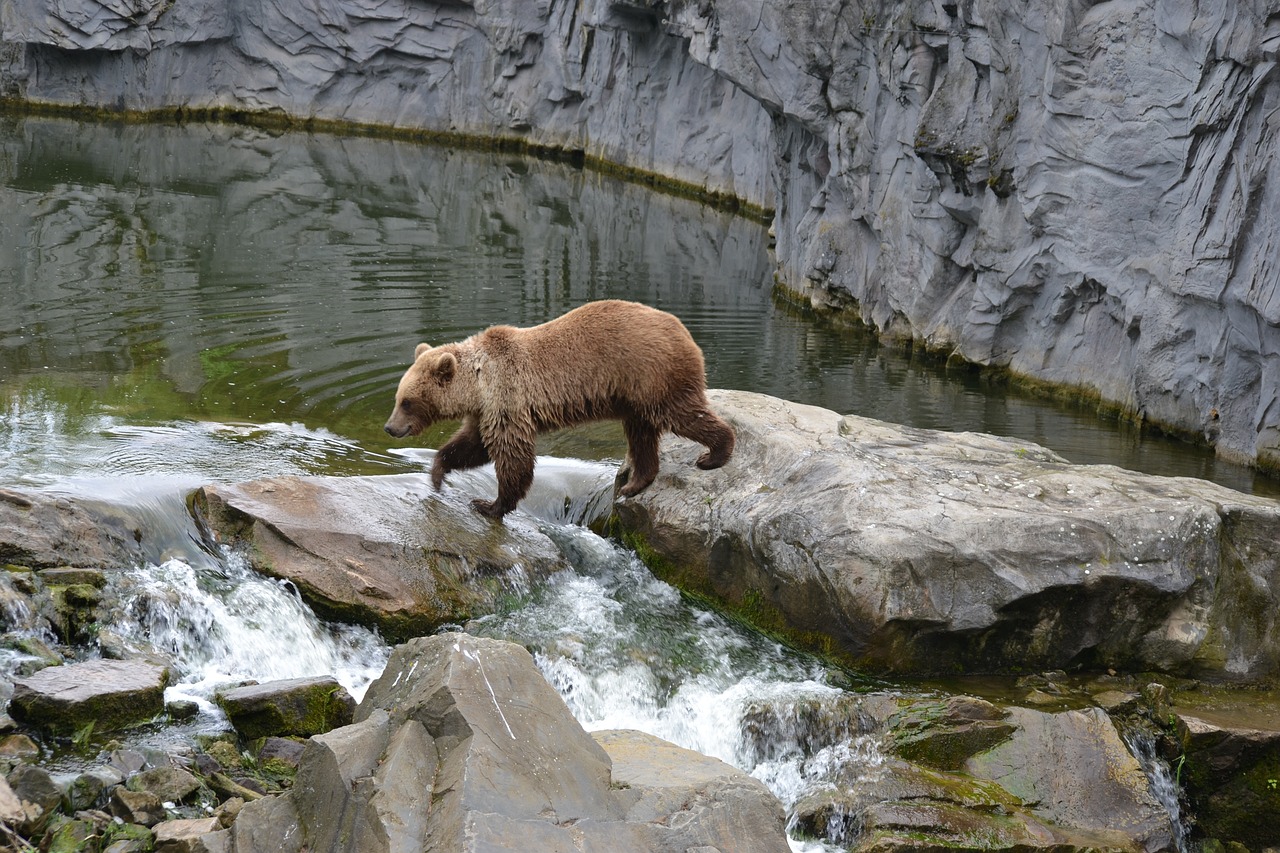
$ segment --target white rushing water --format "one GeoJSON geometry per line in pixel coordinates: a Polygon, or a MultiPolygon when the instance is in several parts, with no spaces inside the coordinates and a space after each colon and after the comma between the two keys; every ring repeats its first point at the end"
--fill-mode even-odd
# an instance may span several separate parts
{"type": "MultiPolygon", "coordinates": [[[[876,737],[859,732],[848,693],[827,683],[824,669],[813,660],[790,651],[715,614],[693,607],[672,587],[654,577],[635,555],[581,527],[561,526],[546,529],[575,567],[553,577],[517,610],[476,620],[475,632],[520,643],[530,648],[543,671],[587,730],[621,728],[638,729],[744,769],[766,784],[790,811],[804,797],[874,773],[883,761],[876,737]]],[[[850,840],[836,815],[830,823],[831,841],[850,840]]],[[[820,843],[794,841],[794,850],[836,849],[820,843]]]]}
{"type": "MultiPolygon", "coordinates": [[[[692,606],[673,588],[654,577],[632,553],[567,520],[592,516],[596,489],[607,489],[612,469],[594,463],[548,464],[541,494],[532,496],[531,508],[572,566],[532,589],[511,611],[474,620],[469,631],[524,644],[587,729],[634,728],[723,760],[756,775],[790,808],[807,795],[874,770],[882,760],[875,738],[858,733],[845,692],[827,683],[824,667],[719,616],[692,606]],[[558,479],[590,482],[584,497],[564,500],[558,479]],[[826,731],[814,730],[815,718],[825,720],[826,731]]],[[[223,724],[212,698],[216,690],[248,680],[264,681],[331,674],[358,699],[383,669],[389,650],[376,633],[360,628],[328,624],[316,618],[291,585],[256,574],[240,554],[200,552],[120,574],[114,582],[121,603],[108,628],[124,645],[160,653],[174,663],[175,679],[166,697],[197,700],[208,727],[223,724]]],[[[820,843],[796,841],[794,850],[834,850],[820,843]]]]}
{"type": "Polygon", "coordinates": [[[156,651],[173,661],[177,678],[165,693],[168,700],[183,698],[196,700],[207,714],[219,715],[211,701],[216,690],[251,680],[265,681],[331,674],[358,700],[384,667],[389,651],[376,633],[359,627],[330,625],[318,619],[289,583],[266,578],[253,571],[242,556],[232,552],[211,566],[177,559],[123,573],[117,580],[122,606],[111,629],[127,644],[156,651]]]}

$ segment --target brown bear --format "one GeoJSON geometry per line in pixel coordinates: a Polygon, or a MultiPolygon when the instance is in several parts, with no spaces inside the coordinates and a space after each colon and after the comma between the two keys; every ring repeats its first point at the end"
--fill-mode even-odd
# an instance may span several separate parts
{"type": "Polygon", "coordinates": [[[628,301],[608,300],[588,303],[544,324],[527,328],[495,325],[463,341],[434,347],[419,343],[414,361],[399,382],[394,409],[384,428],[393,437],[415,435],[439,420],[461,420],[461,427],[436,453],[431,480],[438,490],[448,472],[494,463],[498,482],[498,498],[471,502],[480,513],[498,520],[514,509],[530,488],[534,472],[536,435],[542,432],[602,419],[621,419],[630,449],[619,475],[620,495],[632,496],[649,486],[657,475],[659,437],[666,430],[701,443],[709,449],[696,461],[699,468],[713,469],[724,465],[734,451],[735,431],[711,411],[705,395],[705,368],[702,352],[678,318],[656,309],[628,301]]]}

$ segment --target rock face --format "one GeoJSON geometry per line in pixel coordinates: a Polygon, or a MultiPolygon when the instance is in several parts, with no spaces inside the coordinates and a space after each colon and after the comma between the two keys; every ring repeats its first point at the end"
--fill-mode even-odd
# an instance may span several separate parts
{"type": "Polygon", "coordinates": [[[573,151],[773,208],[780,281],[817,305],[848,309],[882,333],[1087,393],[1132,416],[1205,437],[1225,455],[1279,467],[1280,305],[1272,263],[1280,238],[1280,181],[1275,180],[1280,9],[1273,0],[1213,0],[1188,7],[1146,0],[1071,5],[1039,0],[1013,6],[993,0],[876,0],[870,3],[592,0],[577,4],[422,2],[253,3],[232,7],[218,0],[121,8],[94,0],[55,4],[16,0],[0,6],[0,93],[11,98],[127,109],[246,110],[501,138],[573,151]]]}
{"type": "Polygon", "coordinates": [[[444,500],[434,494],[424,474],[361,478],[293,477],[203,488],[194,499],[200,514],[224,542],[248,542],[255,569],[293,582],[310,605],[324,617],[376,626],[391,640],[432,632],[444,623],[460,621],[491,605],[503,593],[562,567],[561,556],[551,541],[530,524],[516,521],[499,527],[473,512],[464,502],[444,500]]]}
{"type": "Polygon", "coordinates": [[[615,504],[620,529],[657,571],[685,588],[709,594],[757,623],[875,672],[936,673],[1087,667],[1193,673],[1220,678],[1262,680],[1280,675],[1280,636],[1275,616],[1280,592],[1280,504],[1197,480],[1151,477],[1107,466],[1072,466],[1036,445],[988,436],[913,430],[748,393],[713,391],[712,404],[738,431],[738,450],[723,470],[690,474],[695,446],[675,438],[663,442],[660,477],[648,491],[615,504]]]}
{"type": "Polygon", "coordinates": [[[522,646],[458,634],[416,639],[395,649],[382,676],[369,689],[353,724],[308,740],[291,793],[246,804],[230,830],[208,836],[210,848],[234,851],[279,850],[441,851],[609,849],[619,851],[682,851],[701,848],[779,853],[788,849],[781,806],[759,781],[723,764],[637,733],[608,733],[594,739],[581,728],[522,646]]]}

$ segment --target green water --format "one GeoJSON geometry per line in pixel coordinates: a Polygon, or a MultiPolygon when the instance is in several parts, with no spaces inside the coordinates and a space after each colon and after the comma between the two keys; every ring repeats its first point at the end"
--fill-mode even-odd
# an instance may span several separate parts
{"type": "MultiPolygon", "coordinates": [[[[282,473],[373,473],[414,469],[421,463],[382,432],[396,383],[416,343],[460,339],[492,323],[537,324],[593,298],[640,300],[678,314],[705,350],[711,386],[751,390],[919,427],[993,432],[1037,441],[1080,463],[1104,462],[1157,473],[1205,477],[1245,490],[1280,493],[1275,484],[1187,445],[1140,434],[1082,411],[1008,394],[971,374],[915,363],[859,334],[827,326],[774,301],[767,232],[760,224],[562,164],[374,139],[274,133],[244,127],[103,125],[31,118],[0,120],[0,484],[65,487],[88,481],[171,476],[183,482],[244,479],[282,473]]],[[[541,453],[614,459],[623,453],[619,430],[594,426],[546,440],[541,453]]],[[[416,442],[431,447],[450,431],[444,425],[416,442]]]]}

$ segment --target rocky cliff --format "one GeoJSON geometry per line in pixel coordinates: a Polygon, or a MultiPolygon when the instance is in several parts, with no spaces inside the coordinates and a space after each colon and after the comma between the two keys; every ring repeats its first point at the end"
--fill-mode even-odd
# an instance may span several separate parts
{"type": "Polygon", "coordinates": [[[0,90],[8,99],[120,109],[248,111],[502,138],[567,150],[775,210],[778,280],[816,305],[849,310],[887,336],[1096,397],[1121,414],[1208,440],[1225,456],[1280,469],[1280,171],[1280,0],[1001,2],[994,0],[786,0],[584,0],[575,4],[550,0],[138,0],[131,2],[0,0],[0,90]]]}

